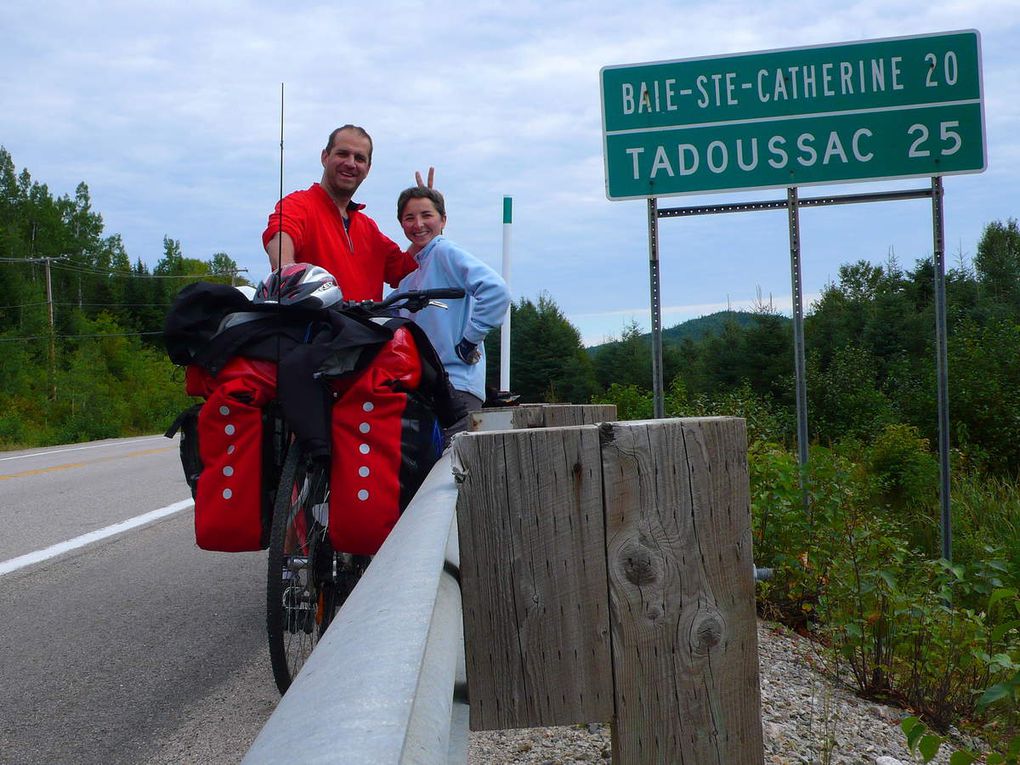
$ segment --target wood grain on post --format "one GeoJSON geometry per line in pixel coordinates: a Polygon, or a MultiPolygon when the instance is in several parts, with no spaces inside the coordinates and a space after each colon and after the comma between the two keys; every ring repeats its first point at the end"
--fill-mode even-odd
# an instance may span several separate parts
{"type": "Polygon", "coordinates": [[[454,476],[460,483],[457,506],[471,730],[481,730],[560,725],[612,719],[613,702],[600,450],[598,428],[590,427],[471,433],[459,436],[454,445],[454,476]]]}
{"type": "Polygon", "coordinates": [[[548,405],[545,411],[545,427],[574,426],[595,424],[616,419],[616,405],[548,405]]]}
{"type": "Polygon", "coordinates": [[[629,765],[683,763],[694,765],[761,765],[763,758],[745,427],[743,420],[732,418],[695,419],[608,423],[601,426],[616,711],[613,734],[613,762],[629,765]]]}
{"type": "Polygon", "coordinates": [[[561,427],[568,426],[590,425],[617,419],[617,409],[615,405],[609,404],[602,405],[592,404],[581,405],[571,404],[523,404],[514,408],[513,421],[513,428],[561,427]]]}
{"type": "Polygon", "coordinates": [[[513,428],[517,429],[536,428],[545,427],[545,409],[547,405],[543,404],[524,404],[513,408],[513,428]]]}

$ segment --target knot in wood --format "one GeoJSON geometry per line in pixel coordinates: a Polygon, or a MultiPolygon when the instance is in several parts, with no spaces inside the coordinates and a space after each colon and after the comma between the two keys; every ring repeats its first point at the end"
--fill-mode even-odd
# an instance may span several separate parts
{"type": "Polygon", "coordinates": [[[617,434],[613,423],[603,422],[598,425],[600,441],[603,444],[608,444],[614,442],[617,434]]]}
{"type": "Polygon", "coordinates": [[[694,625],[694,650],[696,654],[705,655],[722,641],[723,624],[717,613],[702,615],[696,619],[694,625]]]}
{"type": "Polygon", "coordinates": [[[637,586],[645,586],[656,582],[660,577],[651,550],[637,541],[627,543],[620,552],[620,561],[625,578],[631,583],[637,586]]]}

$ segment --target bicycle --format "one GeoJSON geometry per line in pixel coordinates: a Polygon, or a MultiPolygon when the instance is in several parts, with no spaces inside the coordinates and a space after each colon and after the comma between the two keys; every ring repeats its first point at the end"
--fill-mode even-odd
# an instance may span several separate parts
{"type": "MultiPolygon", "coordinates": [[[[285,693],[369,565],[371,557],[334,550],[329,534],[330,462],[309,457],[292,438],[277,438],[277,449],[285,449],[279,481],[276,489],[269,543],[267,575],[267,629],[273,676],[281,694],[285,693]]],[[[346,302],[338,310],[363,317],[378,318],[400,308],[415,312],[429,305],[444,306],[438,300],[463,298],[462,289],[449,288],[395,293],[380,301],[346,302]]],[[[279,431],[287,429],[283,422],[279,431]]]]}

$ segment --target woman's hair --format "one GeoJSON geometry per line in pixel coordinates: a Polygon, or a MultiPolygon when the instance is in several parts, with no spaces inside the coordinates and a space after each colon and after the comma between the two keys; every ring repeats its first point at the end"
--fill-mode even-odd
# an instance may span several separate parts
{"type": "Polygon", "coordinates": [[[402,191],[398,197],[397,206],[397,221],[401,219],[405,207],[411,199],[427,199],[431,201],[439,215],[444,218],[446,217],[445,202],[443,195],[435,189],[422,186],[412,186],[402,191]]]}

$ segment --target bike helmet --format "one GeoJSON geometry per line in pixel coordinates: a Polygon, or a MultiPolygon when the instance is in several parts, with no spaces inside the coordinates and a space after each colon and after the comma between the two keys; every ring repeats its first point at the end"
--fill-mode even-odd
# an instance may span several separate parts
{"type": "Polygon", "coordinates": [[[292,263],[272,272],[257,288],[252,303],[275,303],[306,308],[327,308],[342,301],[342,293],[334,277],[321,267],[305,263],[292,263]]]}

